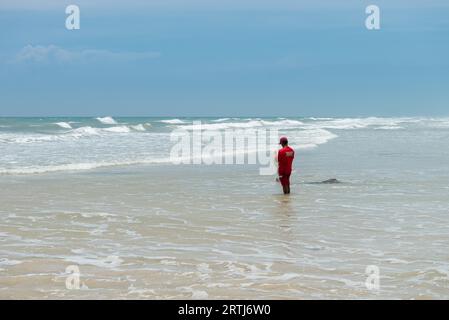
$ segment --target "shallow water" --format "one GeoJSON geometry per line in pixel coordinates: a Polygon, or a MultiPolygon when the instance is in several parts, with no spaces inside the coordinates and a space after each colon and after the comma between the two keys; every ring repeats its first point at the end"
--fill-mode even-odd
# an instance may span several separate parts
{"type": "MultiPolygon", "coordinates": [[[[42,174],[0,174],[1,205],[0,210],[0,298],[193,298],[328,299],[403,298],[408,299],[449,298],[449,185],[449,127],[410,122],[401,129],[378,129],[386,123],[366,127],[348,126],[348,120],[333,121],[331,125],[347,126],[339,129],[324,128],[338,137],[311,148],[299,149],[292,178],[292,195],[282,196],[273,176],[260,176],[257,165],[173,165],[166,163],[107,167],[90,170],[59,171],[42,174]],[[81,290],[66,289],[67,267],[75,265],[80,271],[81,290]],[[365,283],[367,266],[377,266],[380,272],[380,289],[369,290],[365,283]],[[314,183],[331,178],[338,178],[342,184],[324,184],[314,183]]],[[[2,166],[20,166],[4,161],[8,156],[26,162],[26,143],[21,154],[1,154],[2,166]]],[[[42,152],[37,157],[49,156],[42,152]]]]}

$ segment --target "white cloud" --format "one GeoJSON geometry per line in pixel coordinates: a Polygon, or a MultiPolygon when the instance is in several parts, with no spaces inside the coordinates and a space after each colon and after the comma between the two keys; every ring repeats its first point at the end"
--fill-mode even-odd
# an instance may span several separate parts
{"type": "Polygon", "coordinates": [[[80,62],[84,63],[102,61],[129,61],[151,59],[157,58],[161,55],[157,52],[114,52],[106,50],[96,50],[92,49],[78,50],[69,50],[53,45],[44,46],[40,45],[32,46],[34,45],[27,45],[19,51],[11,62],[18,63],[26,62],[35,63],[49,63],[53,62],[62,63],[73,63],[80,62]]]}

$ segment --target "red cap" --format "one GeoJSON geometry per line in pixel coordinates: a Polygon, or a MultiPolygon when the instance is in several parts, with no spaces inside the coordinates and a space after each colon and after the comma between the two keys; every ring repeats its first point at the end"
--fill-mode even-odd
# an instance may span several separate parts
{"type": "Polygon", "coordinates": [[[280,140],[279,144],[287,144],[288,142],[288,141],[287,137],[281,137],[280,140]]]}

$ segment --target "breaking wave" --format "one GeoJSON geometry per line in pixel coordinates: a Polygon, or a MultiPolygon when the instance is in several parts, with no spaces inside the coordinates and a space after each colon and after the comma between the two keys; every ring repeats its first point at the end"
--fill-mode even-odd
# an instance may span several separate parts
{"type": "Polygon", "coordinates": [[[72,125],[71,127],[70,123],[64,122],[56,122],[58,123],[53,123],[56,125],[62,128],[67,129],[72,129],[72,125]]]}
{"type": "MultiPolygon", "coordinates": [[[[276,129],[280,135],[287,135],[292,146],[297,149],[312,149],[325,144],[343,134],[342,130],[395,130],[415,128],[427,130],[431,128],[443,130],[449,130],[449,118],[305,118],[297,119],[275,118],[251,118],[247,119],[235,118],[203,119],[201,125],[178,119],[153,120],[154,127],[147,118],[140,123],[132,122],[119,124],[111,117],[97,118],[101,123],[97,127],[92,119],[74,119],[70,122],[68,118],[63,122],[42,121],[44,119],[18,120],[2,119],[0,131],[0,174],[27,174],[51,172],[89,170],[104,167],[159,163],[169,163],[171,129],[183,129],[185,134],[190,134],[192,129],[212,130],[219,131],[227,129],[235,130],[244,129],[276,129]],[[160,125],[162,121],[170,126],[160,125]]],[[[236,150],[240,152],[253,152],[254,148],[249,147],[245,150],[236,150]]],[[[278,148],[275,143],[266,148],[278,148]]]]}
{"type": "Polygon", "coordinates": [[[166,120],[160,120],[160,122],[168,124],[184,124],[185,122],[185,121],[178,119],[170,119],[166,120]]]}
{"type": "Polygon", "coordinates": [[[106,116],[108,117],[100,117],[96,118],[97,120],[103,124],[112,125],[117,124],[117,123],[112,117],[106,116]]]}
{"type": "Polygon", "coordinates": [[[214,130],[237,129],[244,129],[253,128],[270,127],[291,128],[297,127],[303,124],[303,122],[295,120],[284,120],[277,121],[257,120],[250,120],[246,122],[228,122],[212,123],[192,124],[182,125],[176,126],[181,129],[192,130],[214,130]]]}
{"type": "Polygon", "coordinates": [[[145,160],[126,161],[106,162],[78,163],[62,164],[58,165],[36,166],[31,166],[18,168],[14,168],[8,169],[0,168],[0,175],[16,175],[39,174],[66,171],[81,171],[90,170],[108,167],[123,166],[145,164],[150,164],[167,163],[171,159],[149,159],[145,160]]]}
{"type": "Polygon", "coordinates": [[[78,139],[85,137],[98,136],[110,134],[125,134],[135,132],[143,132],[147,130],[143,124],[137,124],[139,125],[124,126],[116,126],[104,128],[98,128],[87,126],[72,129],[63,133],[55,134],[41,134],[37,133],[33,134],[22,133],[12,134],[0,134],[0,143],[24,144],[37,143],[60,141],[64,141],[78,139]]]}

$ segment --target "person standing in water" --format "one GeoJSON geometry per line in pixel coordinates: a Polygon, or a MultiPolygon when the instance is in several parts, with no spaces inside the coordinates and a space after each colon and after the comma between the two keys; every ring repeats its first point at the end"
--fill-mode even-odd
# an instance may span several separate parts
{"type": "Polygon", "coordinates": [[[288,139],[285,137],[281,137],[279,143],[282,147],[278,152],[278,171],[279,181],[282,185],[284,194],[290,194],[290,177],[292,170],[292,164],[294,157],[295,153],[293,149],[288,145],[288,139]]]}

